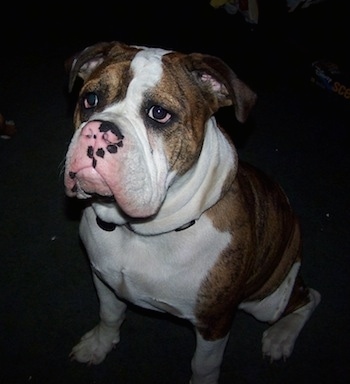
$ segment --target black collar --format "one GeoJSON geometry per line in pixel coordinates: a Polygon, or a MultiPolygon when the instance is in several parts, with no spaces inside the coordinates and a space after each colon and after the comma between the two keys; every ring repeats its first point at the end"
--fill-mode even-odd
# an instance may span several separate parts
{"type": "MultiPolygon", "coordinates": [[[[106,222],[101,219],[97,216],[96,217],[96,222],[99,227],[103,230],[109,232],[113,231],[116,227],[117,225],[113,223],[106,222]]],[[[176,229],[174,230],[177,232],[184,230],[190,227],[195,224],[195,220],[190,221],[190,222],[183,225],[176,229]]],[[[131,229],[129,224],[127,222],[126,226],[130,229],[131,229]]]]}
{"type": "Polygon", "coordinates": [[[96,217],[96,222],[97,224],[102,230],[110,232],[114,230],[115,229],[117,225],[113,223],[106,222],[101,219],[97,216],[96,217]]]}
{"type": "Polygon", "coordinates": [[[174,230],[177,232],[184,230],[190,227],[195,224],[195,220],[194,220],[190,221],[190,222],[183,225],[176,229],[174,230]]]}

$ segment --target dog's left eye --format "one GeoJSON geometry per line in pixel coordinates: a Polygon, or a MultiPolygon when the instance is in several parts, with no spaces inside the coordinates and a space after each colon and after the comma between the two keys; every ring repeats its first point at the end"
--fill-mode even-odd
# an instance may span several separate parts
{"type": "Polygon", "coordinates": [[[152,106],[148,111],[148,116],[152,119],[158,122],[163,124],[167,122],[171,119],[171,114],[165,109],[160,106],[156,105],[154,106],[152,106]]]}
{"type": "Polygon", "coordinates": [[[98,104],[98,98],[96,94],[92,92],[88,92],[84,97],[84,101],[83,99],[84,106],[86,109],[90,109],[96,107],[98,104]]]}

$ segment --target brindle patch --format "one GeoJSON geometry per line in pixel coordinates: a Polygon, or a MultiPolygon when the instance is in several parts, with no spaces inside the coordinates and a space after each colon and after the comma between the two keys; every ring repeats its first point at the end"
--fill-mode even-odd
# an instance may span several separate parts
{"type": "Polygon", "coordinates": [[[90,77],[81,89],[79,98],[80,100],[77,106],[74,116],[74,122],[77,129],[83,121],[87,121],[93,113],[103,111],[107,105],[123,100],[125,98],[128,87],[133,75],[130,66],[130,61],[126,62],[109,63],[108,61],[104,63],[93,72],[90,77]],[[98,105],[94,108],[84,109],[83,96],[89,93],[95,93],[98,98],[98,105]]]}
{"type": "MultiPolygon", "coordinates": [[[[283,192],[277,185],[255,169],[245,164],[240,164],[236,178],[231,188],[222,200],[207,212],[217,229],[224,231],[230,228],[232,235],[232,241],[229,247],[222,253],[202,284],[198,298],[196,312],[202,334],[206,339],[212,339],[224,336],[229,329],[232,316],[232,308],[236,308],[239,303],[244,300],[257,300],[266,297],[283,281],[294,262],[300,259],[301,248],[299,227],[283,192]],[[218,322],[218,314],[224,318],[218,322]]],[[[290,303],[291,308],[295,308],[295,303],[290,303]]]]}
{"type": "MultiPolygon", "coordinates": [[[[193,78],[194,74],[188,70],[182,61],[183,56],[178,54],[168,54],[163,57],[163,74],[161,79],[154,89],[149,92],[145,101],[147,104],[151,100],[154,105],[159,105],[168,110],[172,113],[173,122],[167,125],[161,133],[165,145],[167,156],[171,169],[176,170],[180,175],[190,169],[199,156],[205,135],[203,122],[208,120],[212,113],[212,109],[210,103],[208,103],[209,92],[206,93],[193,83],[193,78]]],[[[150,134],[158,134],[147,121],[147,116],[144,121],[149,130],[150,134]]]]}

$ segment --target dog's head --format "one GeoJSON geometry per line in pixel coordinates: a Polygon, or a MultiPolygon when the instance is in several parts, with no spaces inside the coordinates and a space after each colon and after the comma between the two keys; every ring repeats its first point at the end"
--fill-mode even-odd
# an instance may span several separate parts
{"type": "MultiPolygon", "coordinates": [[[[177,181],[196,167],[209,129],[219,131],[212,116],[220,107],[233,105],[239,122],[245,121],[255,101],[255,95],[222,60],[213,56],[196,53],[186,54],[154,48],[131,46],[118,42],[107,42],[88,47],[66,63],[70,73],[69,86],[71,90],[77,77],[83,80],[74,115],[75,132],[67,154],[65,174],[66,195],[87,198],[96,195],[113,198],[121,210],[130,217],[143,218],[157,214],[165,199],[170,187],[176,184],[175,189],[184,190],[177,181]]],[[[195,176],[196,180],[206,174],[204,163],[209,162],[219,163],[220,151],[210,147],[219,144],[216,133],[211,132],[206,144],[207,149],[200,172],[202,176],[195,176]]],[[[185,201],[187,192],[183,193],[185,201]]]]}

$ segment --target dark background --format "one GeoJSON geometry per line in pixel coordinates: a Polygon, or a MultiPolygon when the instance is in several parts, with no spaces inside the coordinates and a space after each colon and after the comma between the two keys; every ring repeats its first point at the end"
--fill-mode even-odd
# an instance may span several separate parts
{"type": "Polygon", "coordinates": [[[174,384],[187,383],[190,375],[190,362],[194,347],[194,334],[188,324],[169,317],[131,307],[122,329],[121,342],[100,366],[86,366],[69,360],[69,352],[83,334],[95,325],[98,318],[98,306],[88,264],[78,238],[79,203],[64,196],[62,172],[65,153],[72,134],[72,96],[67,94],[67,76],[64,70],[64,60],[86,46],[102,40],[119,40],[130,44],[160,46],[164,48],[215,54],[228,62],[239,76],[257,92],[259,100],[247,124],[239,125],[230,109],[221,111],[218,118],[235,140],[241,158],[258,166],[283,185],[302,223],[305,255],[304,276],[309,285],[322,292],[322,302],[300,335],[292,355],[286,362],[270,363],[261,356],[261,335],[266,326],[242,312],[238,314],[233,325],[223,364],[220,383],[255,384],[343,384],[350,382],[349,355],[350,332],[349,287],[349,111],[350,101],[316,86],[309,80],[313,60],[328,59],[338,64],[344,74],[349,73],[349,15],[347,1],[334,0],[321,3],[287,14],[283,2],[260,1],[261,17],[257,26],[250,25],[239,15],[230,15],[223,9],[213,9],[206,0],[197,4],[189,1],[165,2],[91,3],[8,4],[2,15],[0,74],[0,113],[15,121],[18,133],[9,140],[0,139],[0,384],[38,383],[43,384],[130,384],[174,384]]]}

